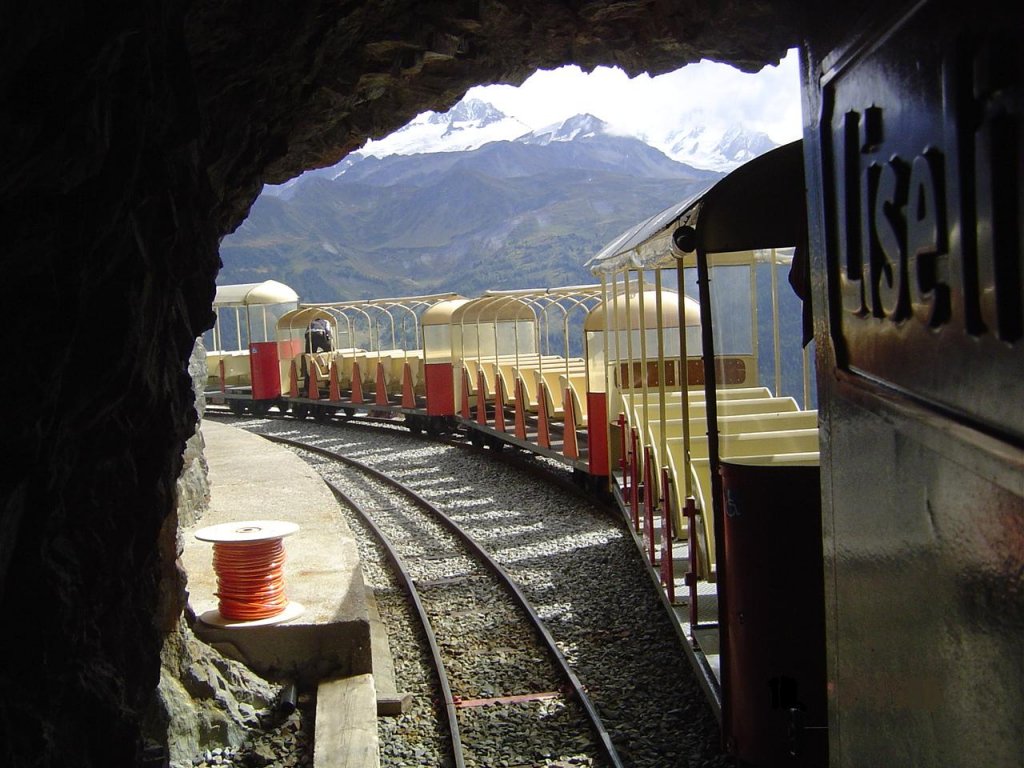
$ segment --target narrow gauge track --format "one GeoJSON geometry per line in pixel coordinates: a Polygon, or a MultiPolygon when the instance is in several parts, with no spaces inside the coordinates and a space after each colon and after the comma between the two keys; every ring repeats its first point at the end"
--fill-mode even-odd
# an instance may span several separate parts
{"type": "MultiPolygon", "coordinates": [[[[225,410],[207,409],[207,416],[257,434],[299,439],[338,450],[400,478],[483,541],[534,603],[596,705],[626,768],[736,768],[736,761],[723,750],[718,724],[702,692],[646,565],[621,515],[582,491],[564,466],[515,450],[478,450],[456,436],[450,442],[411,433],[396,420],[332,419],[329,424],[278,416],[237,418],[225,410]]],[[[411,709],[403,716],[378,718],[382,768],[449,765],[439,712],[430,700],[436,690],[416,621],[387,561],[360,518],[343,503],[339,512],[356,537],[367,585],[372,588],[390,638],[399,690],[413,693],[411,709]]],[[[465,730],[493,740],[485,766],[566,768],[587,764],[576,760],[521,760],[505,742],[513,742],[540,717],[560,717],[558,700],[514,707],[484,707],[477,711],[491,721],[465,730]]],[[[295,451],[327,480],[340,480],[340,465],[306,451],[295,451]]],[[[483,666],[486,680],[492,665],[477,654],[464,654],[462,661],[483,666]]],[[[471,620],[490,622],[491,614],[462,613],[471,620]]]]}
{"type": "MultiPolygon", "coordinates": [[[[538,743],[520,746],[519,751],[559,758],[577,757],[571,745],[580,743],[580,733],[571,731],[573,721],[584,720],[596,737],[597,759],[589,764],[619,768],[623,766],[609,735],[585,689],[545,625],[522,591],[493,557],[449,516],[398,480],[355,459],[322,447],[276,435],[267,439],[341,463],[365,478],[360,486],[372,497],[371,503],[360,503],[333,481],[326,481],[335,494],[361,516],[385,550],[420,620],[429,646],[442,697],[450,747],[455,767],[467,766],[459,724],[459,710],[467,720],[476,706],[514,705],[558,699],[568,692],[567,702],[573,702],[583,711],[575,716],[549,719],[551,727],[545,733],[534,727],[529,736],[538,743]],[[460,641],[467,629],[457,616],[465,610],[496,613],[508,619],[517,613],[529,626],[503,626],[498,649],[489,649],[498,658],[514,653],[528,658],[542,651],[552,663],[555,684],[537,692],[536,662],[526,666],[525,681],[513,676],[523,671],[505,662],[513,675],[501,682],[506,691],[471,700],[454,692],[446,669],[465,652],[460,641]],[[456,613],[452,622],[451,595],[445,594],[454,589],[471,596],[474,603],[456,613]],[[377,522],[382,518],[401,525],[403,539],[393,541],[377,522]],[[436,578],[436,561],[443,560],[455,575],[436,578]],[[516,611],[501,607],[503,596],[512,598],[516,611]],[[423,544],[428,541],[439,550],[426,553],[423,544]],[[444,654],[437,633],[447,636],[444,654]],[[506,648],[510,635],[521,639],[506,648]],[[488,574],[494,579],[491,585],[482,584],[488,574]],[[438,535],[438,524],[449,535],[438,535]],[[532,635],[536,643],[526,640],[532,635]]],[[[471,652],[480,653],[478,641],[471,652]]]]}
{"type": "MultiPolygon", "coordinates": [[[[614,501],[609,493],[603,496],[579,482],[578,475],[564,465],[536,454],[528,453],[499,442],[496,453],[492,447],[490,455],[499,455],[501,460],[549,483],[555,484],[567,491],[597,503],[606,502],[610,513],[617,514],[613,507],[614,501]]],[[[342,425],[347,428],[396,431],[405,438],[443,444],[470,451],[481,451],[481,447],[473,444],[461,431],[431,433],[424,430],[410,430],[400,417],[376,416],[360,413],[353,415],[339,410],[333,414],[313,420],[318,425],[342,425]]],[[[227,407],[206,404],[206,413],[219,417],[238,416],[227,407]]],[[[275,412],[254,416],[258,419],[284,419],[286,414],[275,412]]],[[[306,423],[299,419],[298,423],[306,423]]],[[[291,417],[285,420],[291,422],[291,417]]]]}

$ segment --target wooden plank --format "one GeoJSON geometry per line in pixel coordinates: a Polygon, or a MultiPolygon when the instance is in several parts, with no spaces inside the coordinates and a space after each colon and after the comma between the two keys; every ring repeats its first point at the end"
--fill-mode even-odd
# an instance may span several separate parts
{"type": "Polygon", "coordinates": [[[376,695],[377,709],[377,716],[397,716],[407,711],[411,704],[411,695],[407,693],[398,693],[395,678],[394,663],[388,640],[388,635],[381,619],[372,589],[368,587],[366,591],[370,629],[372,665],[376,695]]]}
{"type": "Polygon", "coordinates": [[[372,675],[366,674],[323,682],[318,686],[315,727],[314,768],[380,768],[379,749],[376,716],[376,697],[372,675]]]}

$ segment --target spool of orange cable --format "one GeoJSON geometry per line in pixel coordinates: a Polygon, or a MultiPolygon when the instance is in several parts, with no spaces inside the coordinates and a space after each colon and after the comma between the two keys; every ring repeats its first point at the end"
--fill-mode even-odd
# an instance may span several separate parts
{"type": "Polygon", "coordinates": [[[285,551],[283,539],[299,530],[295,523],[256,520],[210,526],[194,532],[197,539],[214,543],[213,564],[217,580],[218,611],[204,613],[201,617],[204,622],[224,626],[246,626],[284,622],[300,614],[303,607],[288,601],[285,591],[284,576],[285,551]]]}

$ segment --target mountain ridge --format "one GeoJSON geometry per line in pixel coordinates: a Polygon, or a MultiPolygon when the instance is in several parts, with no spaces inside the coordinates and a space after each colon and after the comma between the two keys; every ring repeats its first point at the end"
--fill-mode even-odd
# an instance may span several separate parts
{"type": "MultiPolygon", "coordinates": [[[[582,265],[620,232],[725,175],[678,162],[636,137],[613,134],[604,122],[591,115],[580,115],[517,139],[488,142],[476,149],[379,157],[363,153],[335,167],[303,175],[288,186],[259,196],[247,220],[221,243],[221,283],[252,282],[272,277],[293,286],[307,302],[455,291],[469,296],[487,289],[589,283],[595,280],[582,265]]],[[[501,120],[485,107],[466,112],[476,121],[501,120]]]]}
{"type": "MultiPolygon", "coordinates": [[[[494,141],[516,141],[536,144],[555,133],[572,131],[575,123],[587,122],[600,132],[631,136],[662,152],[672,159],[701,169],[727,172],[757,155],[777,145],[763,132],[747,130],[743,125],[716,123],[698,109],[692,112],[690,123],[677,126],[666,132],[652,135],[642,132],[613,131],[607,122],[591,114],[581,113],[551,124],[532,129],[517,118],[507,115],[491,103],[476,97],[466,97],[444,113],[426,112],[384,139],[370,141],[354,154],[361,156],[386,156],[474,150],[494,141]]],[[[553,140],[566,140],[565,135],[553,140]]]]}

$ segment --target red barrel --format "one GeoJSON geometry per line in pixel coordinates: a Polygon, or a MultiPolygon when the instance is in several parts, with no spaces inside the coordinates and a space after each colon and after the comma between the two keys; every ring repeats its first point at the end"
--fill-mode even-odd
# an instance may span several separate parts
{"type": "Polygon", "coordinates": [[[724,663],[728,665],[725,730],[726,742],[737,757],[755,766],[826,766],[828,761],[824,596],[819,466],[813,465],[759,465],[722,462],[725,581],[720,587],[724,600],[724,663]]]}
{"type": "Polygon", "coordinates": [[[278,351],[278,346],[276,342],[255,342],[250,344],[250,363],[253,401],[278,398],[281,394],[281,388],[278,351]]]}

